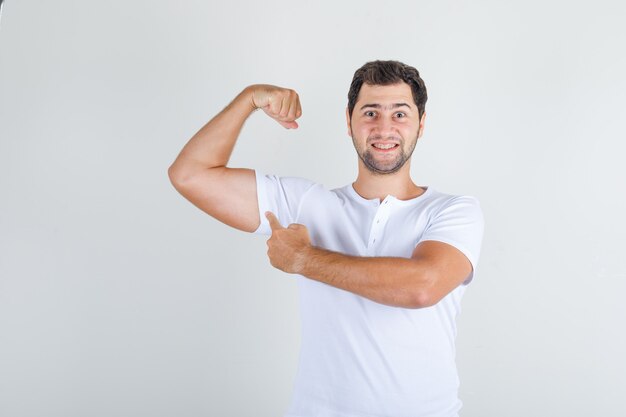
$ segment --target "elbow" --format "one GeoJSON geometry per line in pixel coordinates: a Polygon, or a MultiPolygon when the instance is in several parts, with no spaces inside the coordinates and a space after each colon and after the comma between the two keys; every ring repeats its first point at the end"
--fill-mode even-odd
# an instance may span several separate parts
{"type": "Polygon", "coordinates": [[[419,277],[416,286],[415,284],[410,292],[410,302],[411,308],[416,309],[424,308],[433,306],[439,302],[442,298],[436,290],[436,285],[437,277],[434,272],[422,269],[413,272],[413,278],[417,273],[419,277]]]}
{"type": "Polygon", "coordinates": [[[193,176],[194,172],[186,167],[178,165],[175,163],[168,168],[168,176],[171,183],[174,187],[178,190],[184,187],[189,181],[193,176]]]}
{"type": "Polygon", "coordinates": [[[168,177],[172,185],[176,188],[179,183],[180,185],[181,179],[181,177],[179,172],[174,163],[168,169],[168,177]]]}
{"type": "Polygon", "coordinates": [[[173,166],[170,166],[168,170],[168,177],[170,181],[170,182],[175,189],[180,192],[183,182],[182,176],[180,174],[173,166]]]}
{"type": "Polygon", "coordinates": [[[222,171],[223,166],[206,166],[198,161],[188,160],[181,161],[179,157],[168,169],[168,176],[171,183],[177,189],[185,188],[191,186],[199,180],[197,179],[204,179],[208,171],[217,173],[222,171]]]}
{"type": "Polygon", "coordinates": [[[410,308],[415,309],[419,309],[433,306],[440,301],[432,292],[427,289],[420,289],[413,292],[412,297],[410,304],[410,308]]]}

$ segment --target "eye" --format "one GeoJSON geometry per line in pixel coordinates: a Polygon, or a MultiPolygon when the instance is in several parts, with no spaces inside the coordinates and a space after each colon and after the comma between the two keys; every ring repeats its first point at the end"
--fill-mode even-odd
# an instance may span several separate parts
{"type": "Polygon", "coordinates": [[[406,114],[402,112],[397,112],[396,115],[396,117],[401,118],[407,117],[406,116],[406,114]]]}
{"type": "Polygon", "coordinates": [[[365,114],[366,117],[374,117],[376,113],[373,111],[366,111],[365,114]]]}

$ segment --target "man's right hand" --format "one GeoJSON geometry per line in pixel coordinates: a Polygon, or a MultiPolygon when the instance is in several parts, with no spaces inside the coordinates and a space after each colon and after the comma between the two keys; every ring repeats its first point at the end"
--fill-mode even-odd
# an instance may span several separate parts
{"type": "Polygon", "coordinates": [[[254,108],[260,108],[269,116],[274,119],[285,128],[290,129],[295,129],[299,127],[296,121],[301,115],[302,111],[298,94],[294,90],[271,85],[260,84],[250,86],[252,104],[254,108]]]}
{"type": "Polygon", "coordinates": [[[258,203],[255,174],[254,170],[242,168],[231,168],[226,166],[244,122],[254,109],[261,108],[267,114],[287,129],[298,128],[297,120],[302,112],[298,95],[294,90],[263,84],[247,86],[229,105],[212,119],[192,137],[182,150],[168,171],[171,182],[182,195],[199,208],[220,221],[238,229],[251,232],[259,227],[261,220],[258,210],[258,203]]]}

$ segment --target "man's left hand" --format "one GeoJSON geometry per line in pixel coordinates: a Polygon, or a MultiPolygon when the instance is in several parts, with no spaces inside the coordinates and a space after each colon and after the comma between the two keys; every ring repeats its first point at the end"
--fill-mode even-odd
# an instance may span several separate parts
{"type": "Polygon", "coordinates": [[[265,213],[273,233],[267,242],[268,248],[268,255],[271,265],[278,269],[288,273],[300,273],[303,267],[309,252],[313,249],[307,229],[303,224],[291,224],[286,228],[282,226],[274,214],[269,211],[265,213]]]}

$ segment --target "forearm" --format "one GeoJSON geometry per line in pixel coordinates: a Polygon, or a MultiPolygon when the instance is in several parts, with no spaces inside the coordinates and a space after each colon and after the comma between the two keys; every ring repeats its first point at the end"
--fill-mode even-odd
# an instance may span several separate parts
{"type": "Polygon", "coordinates": [[[297,272],[307,277],[357,294],[382,304],[407,308],[416,308],[430,305],[430,301],[427,296],[430,283],[426,268],[420,268],[419,262],[411,259],[391,257],[361,257],[345,255],[315,247],[313,247],[303,256],[297,272]]]}
{"type": "Polygon", "coordinates": [[[346,255],[313,246],[306,227],[301,224],[292,224],[284,228],[273,213],[267,211],[266,216],[272,230],[272,235],[268,241],[268,256],[273,266],[288,273],[295,273],[362,296],[382,304],[407,308],[420,308],[433,306],[466,280],[472,272],[472,265],[469,259],[458,249],[446,243],[435,241],[424,241],[417,245],[410,259],[398,257],[362,257],[346,255]]]}
{"type": "Polygon", "coordinates": [[[225,108],[196,133],[183,148],[170,168],[170,176],[174,176],[183,181],[199,170],[220,167],[225,167],[229,160],[238,137],[245,121],[256,108],[252,100],[252,87],[247,87],[225,108]]]}

